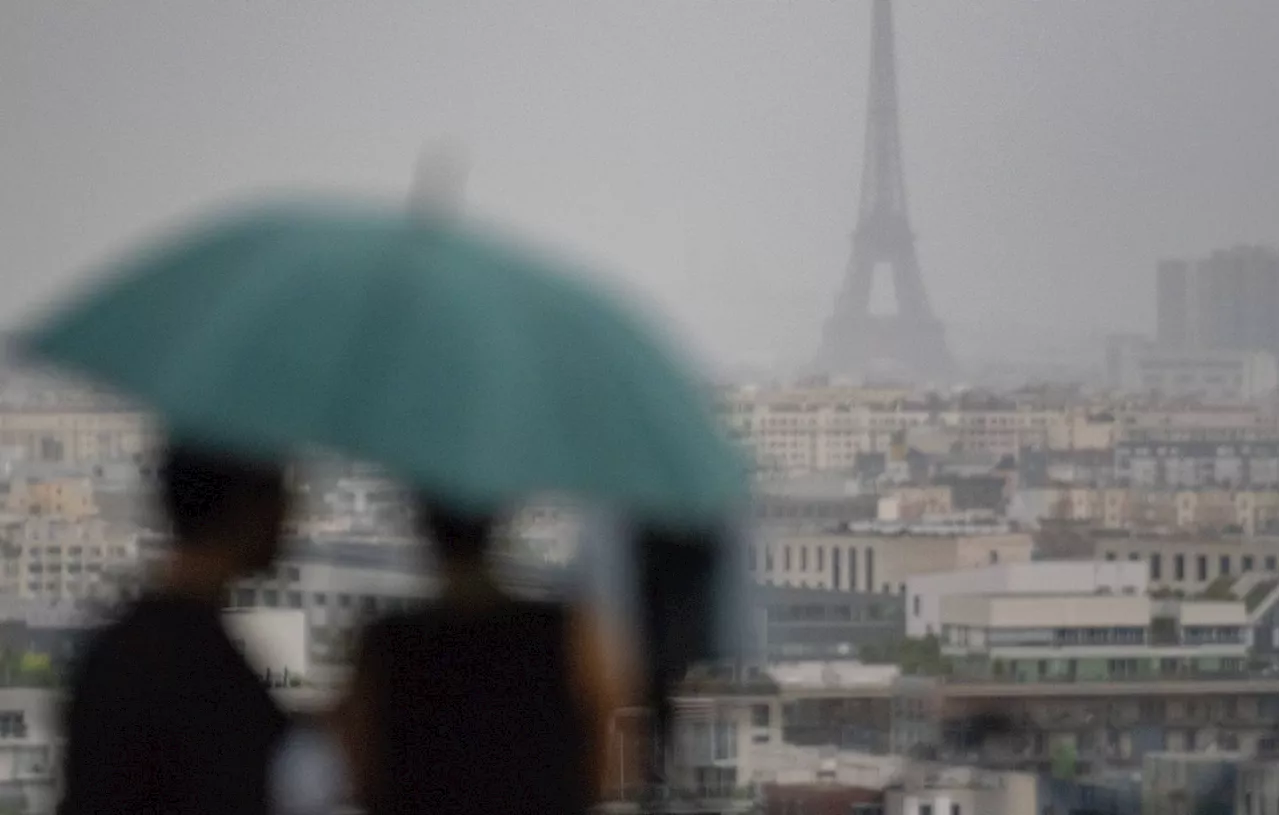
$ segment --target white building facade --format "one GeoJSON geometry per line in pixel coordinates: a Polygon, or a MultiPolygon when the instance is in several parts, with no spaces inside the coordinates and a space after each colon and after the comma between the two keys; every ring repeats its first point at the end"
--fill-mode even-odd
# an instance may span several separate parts
{"type": "Polygon", "coordinates": [[[1130,562],[1058,561],[1037,561],[1022,563],[1009,563],[950,572],[917,575],[907,578],[907,636],[917,638],[940,634],[944,623],[943,598],[979,595],[1017,594],[1030,595],[1079,594],[1146,595],[1149,572],[1145,564],[1130,562]]]}

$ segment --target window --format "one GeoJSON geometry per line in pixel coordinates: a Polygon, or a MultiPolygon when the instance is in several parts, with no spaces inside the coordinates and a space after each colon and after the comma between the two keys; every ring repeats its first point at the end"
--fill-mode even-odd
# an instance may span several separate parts
{"type": "Polygon", "coordinates": [[[919,617],[921,613],[921,604],[919,595],[915,595],[912,599],[913,611],[913,616],[919,617]]]}
{"type": "Polygon", "coordinates": [[[1265,559],[1265,570],[1269,572],[1277,572],[1277,558],[1274,556],[1267,556],[1265,559]]]}
{"type": "Polygon", "coordinates": [[[800,571],[808,571],[808,547],[803,545],[800,549],[800,571]]]}
{"type": "Polygon", "coordinates": [[[1162,579],[1162,559],[1160,554],[1152,554],[1150,557],[1150,579],[1158,581],[1162,579]]]}
{"type": "Polygon", "coordinates": [[[1203,582],[1208,580],[1208,556],[1200,555],[1196,557],[1196,572],[1198,581],[1203,582]]]}
{"type": "Polygon", "coordinates": [[[951,815],[963,815],[961,805],[958,803],[953,803],[951,806],[951,815]]]}
{"type": "Polygon", "coordinates": [[[1219,559],[1219,576],[1229,576],[1231,573],[1231,559],[1229,555],[1222,555],[1219,559]]]}
{"type": "Polygon", "coordinates": [[[751,706],[752,727],[769,727],[771,718],[770,706],[767,704],[759,704],[751,706]]]}
{"type": "Polygon", "coordinates": [[[918,804],[918,815],[934,815],[934,809],[932,804],[918,804]]]}
{"type": "Polygon", "coordinates": [[[825,571],[825,565],[824,560],[825,550],[823,547],[819,546],[816,551],[816,558],[817,562],[816,566],[818,571],[825,571]]]}
{"type": "Polygon", "coordinates": [[[998,563],[999,557],[999,553],[995,550],[991,550],[989,553],[989,563],[994,564],[998,563]]]}
{"type": "Polygon", "coordinates": [[[288,607],[294,609],[302,608],[303,602],[302,597],[302,593],[297,591],[288,591],[286,597],[288,607]]]}
{"type": "Polygon", "coordinates": [[[783,567],[784,571],[790,571],[792,567],[792,559],[791,557],[792,551],[790,546],[784,546],[784,565],[783,567]]]}
{"type": "Polygon", "coordinates": [[[1180,582],[1185,580],[1185,555],[1179,554],[1174,556],[1174,582],[1180,582]]]}
{"type": "Polygon", "coordinates": [[[1254,557],[1246,555],[1241,557],[1241,572],[1249,572],[1254,570],[1254,557]]]}
{"type": "Polygon", "coordinates": [[[27,730],[25,720],[25,713],[22,711],[6,711],[0,714],[0,737],[7,738],[13,737],[22,738],[26,736],[27,730]]]}

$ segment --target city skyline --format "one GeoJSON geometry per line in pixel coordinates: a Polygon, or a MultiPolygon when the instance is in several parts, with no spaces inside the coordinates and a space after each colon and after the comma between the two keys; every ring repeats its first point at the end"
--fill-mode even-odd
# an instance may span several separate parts
{"type": "MultiPolygon", "coordinates": [[[[800,362],[811,354],[845,266],[860,174],[868,41],[866,4],[649,4],[643,9],[575,9],[559,1],[519,7],[495,2],[395,11],[374,22],[351,9],[310,12],[305,24],[285,11],[260,9],[237,16],[193,1],[157,9],[6,9],[3,102],[17,122],[2,164],[9,182],[1,235],[9,248],[0,325],[13,328],[112,253],[172,219],[239,191],[324,184],[403,198],[423,144],[444,136],[466,145],[471,157],[469,209],[585,256],[607,277],[655,302],[704,357],[729,366],[800,362]],[[358,56],[352,36],[376,55],[358,56]]],[[[1161,258],[1198,256],[1237,244],[1274,243],[1276,157],[1274,3],[1201,4],[1128,0],[1099,13],[1085,4],[896,4],[904,144],[924,281],[952,334],[997,333],[1026,324],[1071,346],[1108,331],[1153,328],[1155,266],[1161,258]]]]}

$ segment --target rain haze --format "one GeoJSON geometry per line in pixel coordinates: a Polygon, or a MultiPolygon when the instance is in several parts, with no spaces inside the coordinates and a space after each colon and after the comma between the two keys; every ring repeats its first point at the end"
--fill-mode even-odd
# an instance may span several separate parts
{"type": "MultiPolygon", "coordinates": [[[[464,166],[468,209],[572,252],[659,305],[710,362],[729,369],[787,367],[811,356],[842,280],[857,211],[869,61],[869,3],[822,0],[656,0],[652,2],[506,2],[234,4],[183,1],[104,4],[6,3],[0,9],[0,110],[4,110],[0,234],[5,250],[0,327],[14,328],[112,252],[183,214],[246,192],[333,187],[404,197],[429,144],[464,166]]],[[[906,181],[926,289],[961,358],[992,357],[1032,336],[1043,348],[1080,348],[1103,332],[1151,330],[1155,263],[1166,256],[1195,256],[1238,243],[1275,243],[1277,220],[1277,6],[1274,0],[943,3],[920,0],[896,4],[896,41],[906,181]]]]}

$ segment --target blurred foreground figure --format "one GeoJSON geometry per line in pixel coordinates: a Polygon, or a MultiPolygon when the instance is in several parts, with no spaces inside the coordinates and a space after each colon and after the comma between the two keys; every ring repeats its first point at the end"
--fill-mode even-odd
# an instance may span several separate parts
{"type": "Polygon", "coordinates": [[[249,464],[202,451],[178,447],[170,451],[163,475],[163,500],[174,530],[173,549],[158,587],[126,608],[120,618],[95,636],[73,676],[66,722],[65,792],[59,815],[146,814],[255,815],[268,812],[267,766],[288,722],[258,677],[229,639],[219,618],[222,599],[231,580],[268,568],[278,555],[287,505],[285,483],[280,468],[249,464]]]}
{"type": "Polygon", "coordinates": [[[349,696],[338,711],[339,732],[352,770],[358,802],[371,815],[394,813],[541,815],[576,815],[588,812],[598,796],[607,719],[621,694],[599,637],[585,617],[562,605],[522,601],[503,594],[485,568],[496,518],[458,514],[426,504],[422,510],[423,533],[435,543],[444,584],[441,599],[418,610],[387,618],[366,629],[349,696]]]}

